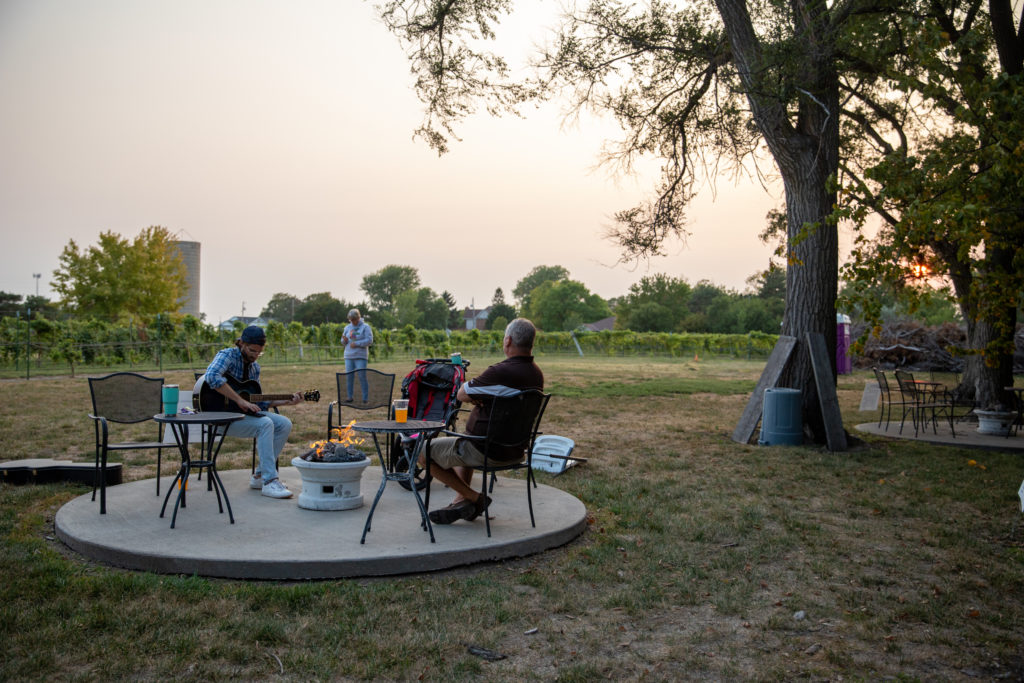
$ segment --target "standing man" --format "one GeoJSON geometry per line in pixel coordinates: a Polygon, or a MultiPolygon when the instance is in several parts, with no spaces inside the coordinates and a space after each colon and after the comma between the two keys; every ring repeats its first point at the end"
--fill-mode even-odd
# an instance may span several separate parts
{"type": "Polygon", "coordinates": [[[245,328],[234,346],[220,351],[209,365],[206,372],[197,382],[195,390],[199,392],[202,382],[236,404],[246,417],[229,425],[227,435],[256,438],[256,447],[259,458],[259,468],[250,478],[250,488],[261,490],[262,495],[274,498],[288,498],[293,495],[278,478],[277,461],[291,431],[292,423],[288,418],[274,412],[266,412],[267,407],[298,404],[303,401],[302,392],[296,392],[289,400],[255,403],[244,400],[228,383],[228,377],[244,382],[250,380],[258,382],[260,375],[260,367],[257,360],[262,354],[266,341],[264,330],[256,325],[245,328]]]}
{"type": "MultiPolygon", "coordinates": [[[[466,422],[466,433],[476,436],[486,436],[490,402],[495,397],[530,389],[542,390],[544,385],[543,373],[535,363],[532,353],[536,330],[528,319],[516,318],[506,328],[502,347],[506,359],[485,369],[479,376],[461,385],[457,395],[459,402],[472,402],[473,408],[466,422]]],[[[490,498],[470,488],[474,466],[483,466],[484,457],[473,441],[456,437],[444,437],[429,441],[431,463],[430,474],[453,490],[457,497],[446,507],[429,512],[430,521],[439,524],[450,524],[460,519],[472,521],[482,514],[491,502],[490,498]]],[[[525,452],[520,450],[506,453],[491,454],[489,460],[496,463],[517,463],[525,459],[525,452]]],[[[420,465],[425,466],[425,458],[421,457],[420,465]]]]}
{"type": "Polygon", "coordinates": [[[365,370],[368,363],[368,348],[373,342],[373,333],[369,324],[362,320],[359,310],[353,308],[348,313],[349,324],[344,328],[342,342],[345,346],[344,356],[346,373],[350,373],[347,377],[347,393],[346,402],[353,402],[355,376],[354,371],[363,370],[358,373],[362,391],[362,401],[367,403],[369,391],[365,370]]]}

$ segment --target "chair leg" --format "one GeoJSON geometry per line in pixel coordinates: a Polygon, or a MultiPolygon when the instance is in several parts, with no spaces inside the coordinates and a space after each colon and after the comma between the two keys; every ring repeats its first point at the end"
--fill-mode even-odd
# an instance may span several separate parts
{"type": "MultiPolygon", "coordinates": [[[[486,531],[489,538],[491,537],[490,519],[489,512],[489,505],[484,510],[486,531]]],[[[482,478],[483,479],[481,487],[480,495],[485,496],[488,488],[487,483],[487,472],[484,470],[482,478]]],[[[491,492],[493,492],[494,478],[494,472],[491,472],[491,482],[490,486],[491,492]]]]}
{"type": "Polygon", "coordinates": [[[100,514],[106,514],[105,482],[105,473],[107,461],[107,450],[103,448],[103,452],[101,460],[101,465],[99,475],[100,501],[100,514]]]}
{"type": "Polygon", "coordinates": [[[158,448],[158,462],[156,480],[156,496],[159,497],[160,493],[161,462],[162,460],[162,448],[158,448]]]}

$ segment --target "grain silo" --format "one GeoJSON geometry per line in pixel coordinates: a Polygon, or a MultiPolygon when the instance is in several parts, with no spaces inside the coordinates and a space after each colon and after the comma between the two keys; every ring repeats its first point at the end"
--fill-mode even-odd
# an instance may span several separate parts
{"type": "Polygon", "coordinates": [[[189,314],[200,318],[200,243],[195,241],[174,241],[186,270],[186,281],[188,290],[180,300],[181,304],[179,311],[184,314],[189,314]]]}

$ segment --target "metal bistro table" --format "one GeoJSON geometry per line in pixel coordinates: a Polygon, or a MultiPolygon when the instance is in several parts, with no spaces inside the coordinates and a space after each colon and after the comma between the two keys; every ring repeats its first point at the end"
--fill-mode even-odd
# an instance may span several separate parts
{"type": "Polygon", "coordinates": [[[230,424],[243,418],[244,414],[233,412],[198,412],[200,413],[165,415],[161,414],[153,416],[155,421],[170,426],[181,454],[182,462],[174,480],[169,487],[161,508],[160,517],[163,518],[170,495],[173,491],[175,482],[179,482],[179,490],[174,507],[170,527],[174,529],[178,507],[186,507],[187,480],[192,469],[201,471],[204,467],[209,472],[208,487],[213,489],[216,494],[220,513],[224,513],[224,505],[227,505],[230,522],[234,524],[233,515],[225,488],[216,469],[216,462],[218,454],[230,424]],[[200,459],[192,459],[189,449],[189,430],[190,426],[197,426],[203,431],[203,437],[200,443],[200,459]]]}
{"type": "Polygon", "coordinates": [[[406,482],[414,495],[422,517],[422,526],[429,534],[431,542],[435,542],[431,524],[422,498],[419,493],[415,479],[415,465],[429,435],[435,434],[444,428],[444,423],[437,421],[411,420],[401,423],[391,420],[357,422],[350,427],[355,431],[372,434],[374,443],[381,465],[382,474],[381,483],[370,510],[366,521],[360,543],[363,544],[371,526],[372,517],[388,481],[406,482]],[[398,434],[403,435],[419,434],[421,438],[416,439],[412,452],[403,452],[396,466],[389,468],[384,456],[378,434],[389,436],[398,434]],[[406,471],[398,471],[404,464],[406,471]]]}

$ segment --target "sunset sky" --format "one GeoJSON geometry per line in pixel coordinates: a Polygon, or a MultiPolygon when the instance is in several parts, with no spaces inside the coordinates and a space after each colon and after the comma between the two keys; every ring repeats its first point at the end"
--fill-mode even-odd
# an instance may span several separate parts
{"type": "MultiPolygon", "coordinates": [[[[275,291],[303,296],[325,290],[346,301],[362,301],[361,277],[391,263],[414,266],[426,287],[453,292],[459,306],[487,306],[497,286],[507,293],[536,265],[560,265],[602,297],[620,296],[644,275],[662,273],[744,290],[746,277],[767,266],[770,249],[756,238],[781,192],[719,178],[716,193],[707,187],[689,212],[691,237],[667,246],[669,255],[638,266],[615,265],[620,253],[603,235],[615,211],[633,206],[655,188],[657,160],[653,158],[636,177],[615,177],[595,166],[603,141],[619,133],[615,123],[591,118],[564,129],[558,105],[526,111],[526,118],[477,116],[458,127],[461,138],[443,158],[411,135],[423,117],[401,47],[376,18],[371,4],[352,0],[179,0],[171,3],[119,0],[0,0],[0,229],[3,239],[0,291],[35,294],[34,273],[42,273],[38,292],[47,297],[61,250],[73,238],[82,248],[94,244],[103,230],[131,238],[148,225],[160,225],[202,245],[201,309],[213,323],[237,314],[257,315],[275,291]]],[[[542,11],[558,3],[522,0],[518,39],[519,59],[543,33],[525,28],[552,23],[542,11]]]]}

